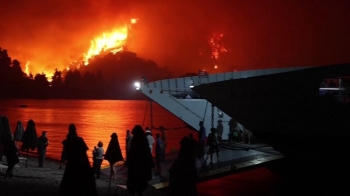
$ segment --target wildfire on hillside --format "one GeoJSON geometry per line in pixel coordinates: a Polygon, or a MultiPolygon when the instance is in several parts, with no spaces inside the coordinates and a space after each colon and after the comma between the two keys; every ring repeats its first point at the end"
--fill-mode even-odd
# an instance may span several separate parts
{"type": "MultiPolygon", "coordinates": [[[[138,19],[132,18],[129,22],[120,27],[116,28],[112,31],[108,32],[104,32],[99,36],[92,40],[89,48],[87,53],[83,53],[83,56],[81,60],[71,62],[70,64],[65,67],[66,71],[69,71],[72,67],[78,68],[82,65],[89,65],[89,59],[93,58],[94,56],[103,54],[112,53],[114,54],[121,51],[125,50],[125,47],[128,36],[129,31],[130,31],[132,26],[137,23],[138,19]]],[[[53,73],[46,70],[42,70],[41,73],[46,75],[48,82],[52,80],[53,73]]],[[[29,76],[31,74],[30,69],[30,63],[31,62],[27,61],[24,72],[29,76]]]]}
{"type": "Polygon", "coordinates": [[[122,27],[116,29],[111,32],[105,32],[100,36],[91,41],[91,45],[90,48],[86,54],[84,54],[84,65],[88,65],[89,63],[89,59],[93,57],[94,56],[99,55],[105,53],[112,53],[114,54],[118,52],[123,51],[128,37],[128,32],[133,24],[136,24],[137,20],[138,19],[132,18],[130,21],[130,23],[126,24],[122,27]]]}

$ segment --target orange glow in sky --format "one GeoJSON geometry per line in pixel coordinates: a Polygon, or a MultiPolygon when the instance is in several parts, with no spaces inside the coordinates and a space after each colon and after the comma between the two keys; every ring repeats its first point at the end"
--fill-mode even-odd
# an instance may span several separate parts
{"type": "Polygon", "coordinates": [[[123,45],[127,45],[127,50],[136,53],[138,57],[156,62],[159,67],[166,67],[176,75],[188,73],[204,68],[210,73],[214,71],[225,71],[300,66],[308,66],[325,65],[350,62],[349,50],[350,46],[350,21],[350,0],[322,1],[280,1],[276,0],[268,1],[255,0],[247,1],[238,0],[226,1],[208,0],[204,3],[200,1],[146,1],[140,2],[117,0],[78,0],[70,1],[54,0],[46,1],[34,0],[30,1],[19,0],[15,1],[1,1],[0,12],[2,16],[0,23],[0,48],[7,49],[10,57],[19,61],[23,71],[34,74],[44,72],[49,78],[56,68],[61,71],[71,66],[73,62],[88,63],[88,59],[101,52],[113,52],[124,49],[123,45]],[[214,70],[214,64],[219,67],[214,70]]]}

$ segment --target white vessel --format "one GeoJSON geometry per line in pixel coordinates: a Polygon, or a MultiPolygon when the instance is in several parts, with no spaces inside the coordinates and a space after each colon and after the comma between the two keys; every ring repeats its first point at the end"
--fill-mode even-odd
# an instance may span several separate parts
{"type": "Polygon", "coordinates": [[[252,77],[293,71],[296,70],[305,69],[308,67],[299,67],[297,68],[264,69],[258,70],[254,70],[231,72],[212,74],[201,73],[197,76],[167,79],[152,82],[148,83],[143,81],[135,88],[176,116],[195,129],[198,130],[199,126],[199,121],[203,121],[208,133],[212,126],[216,128],[220,120],[223,126],[222,139],[228,139],[229,127],[228,122],[230,121],[231,117],[207,100],[195,93],[192,88],[199,85],[229,80],[233,80],[252,77]]]}

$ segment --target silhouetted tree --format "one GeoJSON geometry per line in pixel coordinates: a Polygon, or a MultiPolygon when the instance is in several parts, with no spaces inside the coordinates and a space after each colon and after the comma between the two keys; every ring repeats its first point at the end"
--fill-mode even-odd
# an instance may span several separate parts
{"type": "Polygon", "coordinates": [[[46,77],[46,74],[42,73],[43,74],[36,74],[36,76],[34,78],[36,90],[35,93],[36,93],[35,96],[37,98],[48,98],[49,87],[49,83],[46,77]]]}
{"type": "Polygon", "coordinates": [[[61,71],[58,71],[56,67],[53,77],[52,75],[52,81],[51,83],[52,87],[62,87],[63,85],[63,81],[62,77],[61,73],[62,75],[61,71]]]}
{"type": "Polygon", "coordinates": [[[64,84],[64,88],[67,96],[67,98],[82,98],[81,93],[80,95],[81,89],[81,75],[79,70],[69,70],[65,76],[64,84]]]}
{"type": "Polygon", "coordinates": [[[60,71],[56,68],[52,78],[51,87],[44,73],[36,74],[34,78],[32,72],[27,75],[21,70],[20,61],[16,60],[12,61],[5,49],[0,48],[0,90],[1,88],[0,98],[77,98],[100,99],[139,99],[145,97],[133,88],[133,83],[142,77],[146,77],[148,81],[152,81],[161,79],[170,78],[170,74],[167,67],[160,68],[154,61],[139,58],[135,53],[129,52],[120,52],[115,54],[111,54],[98,55],[92,58],[88,66],[81,66],[78,68],[60,71]]]}
{"type": "Polygon", "coordinates": [[[12,77],[16,77],[17,79],[21,78],[25,76],[25,74],[22,70],[20,64],[20,62],[19,61],[15,59],[16,60],[13,60],[11,67],[11,73],[12,71],[11,75],[12,77]]]}
{"type": "Polygon", "coordinates": [[[92,98],[96,97],[96,92],[98,88],[95,74],[94,74],[90,72],[87,72],[83,75],[82,80],[82,89],[81,89],[85,98],[92,98]]]}
{"type": "Polygon", "coordinates": [[[51,86],[51,91],[50,93],[51,97],[56,98],[65,98],[64,91],[63,87],[64,85],[62,77],[62,72],[60,71],[56,68],[54,73],[52,77],[51,86]]]}

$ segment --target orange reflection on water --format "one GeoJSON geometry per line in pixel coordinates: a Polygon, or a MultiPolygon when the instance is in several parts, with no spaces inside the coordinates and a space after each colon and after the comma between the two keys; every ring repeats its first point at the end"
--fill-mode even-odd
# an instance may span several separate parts
{"type": "MultiPolygon", "coordinates": [[[[77,129],[78,135],[82,137],[90,149],[87,153],[91,157],[93,148],[99,141],[103,141],[105,151],[110,140],[110,136],[113,132],[117,133],[121,149],[125,158],[125,138],[127,129],[133,130],[134,125],[139,124],[144,127],[151,126],[150,107],[146,107],[148,102],[144,101],[104,100],[5,100],[0,107],[1,114],[9,118],[12,131],[14,131],[17,121],[21,120],[25,127],[29,119],[35,120],[38,136],[43,130],[47,131],[47,137],[49,138],[50,144],[47,150],[47,157],[56,159],[60,159],[62,147],[62,142],[65,138],[68,131],[68,127],[70,123],[74,123],[77,129]],[[18,107],[25,104],[28,107],[18,107]]],[[[184,127],[184,123],[179,119],[158,105],[153,103],[153,123],[155,127],[163,126],[166,128],[173,128],[184,127]]],[[[179,142],[183,136],[193,131],[186,128],[168,130],[168,146],[167,151],[169,152],[172,148],[179,149],[179,142]]],[[[153,130],[154,137],[159,131],[153,130]]],[[[108,165],[105,160],[102,165],[108,165]]]]}

